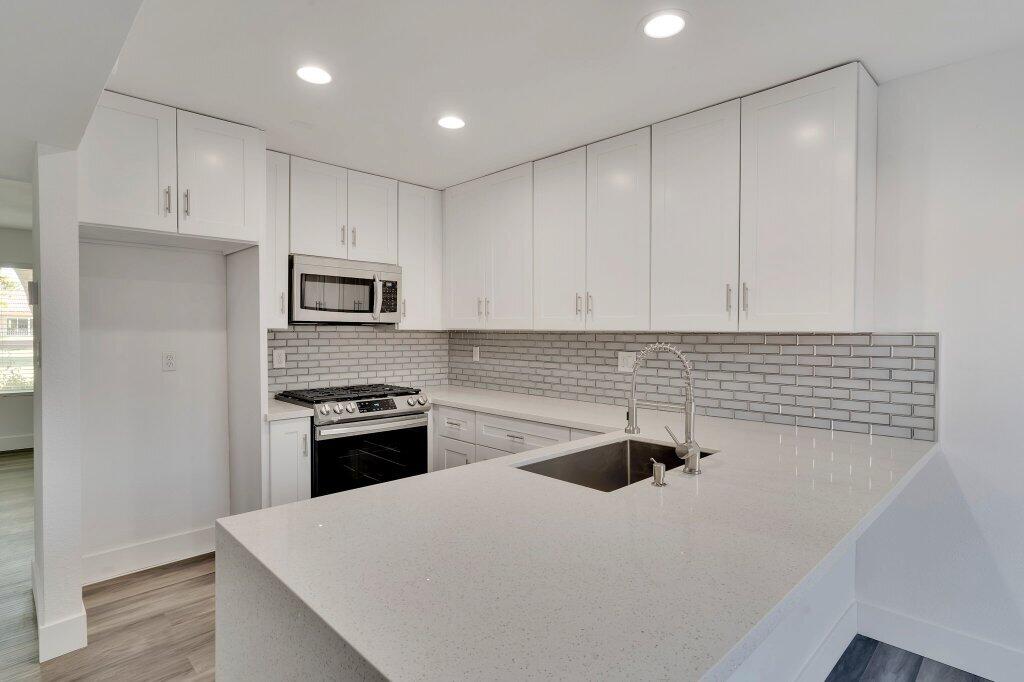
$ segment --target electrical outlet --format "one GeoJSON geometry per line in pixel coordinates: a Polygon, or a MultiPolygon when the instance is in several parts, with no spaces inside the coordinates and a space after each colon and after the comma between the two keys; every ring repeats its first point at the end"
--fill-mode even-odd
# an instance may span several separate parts
{"type": "Polygon", "coordinates": [[[475,362],[479,362],[480,360],[480,348],[478,347],[473,347],[473,361],[475,362]]]}
{"type": "Polygon", "coordinates": [[[634,351],[618,351],[618,363],[617,372],[626,372],[631,373],[636,359],[637,353],[634,351]]]}
{"type": "Polygon", "coordinates": [[[162,371],[167,372],[171,372],[176,371],[176,357],[174,352],[164,352],[162,355],[162,371]]]}
{"type": "Polygon", "coordinates": [[[273,359],[272,363],[274,369],[281,369],[286,368],[287,361],[286,356],[286,349],[282,348],[273,350],[273,359]]]}

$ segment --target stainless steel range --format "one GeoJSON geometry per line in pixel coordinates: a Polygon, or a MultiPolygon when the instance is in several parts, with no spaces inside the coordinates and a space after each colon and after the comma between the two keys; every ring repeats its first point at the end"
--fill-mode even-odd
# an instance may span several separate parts
{"type": "Polygon", "coordinates": [[[429,400],[419,389],[380,384],[286,391],[278,394],[276,399],[312,408],[314,430],[312,468],[312,496],[320,496],[428,472],[428,458],[427,413],[430,409],[429,400]]]}

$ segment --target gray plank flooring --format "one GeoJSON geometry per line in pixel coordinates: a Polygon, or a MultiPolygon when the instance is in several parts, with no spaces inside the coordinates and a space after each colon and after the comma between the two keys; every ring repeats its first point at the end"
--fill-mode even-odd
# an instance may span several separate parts
{"type": "Polygon", "coordinates": [[[0,680],[39,680],[48,682],[70,680],[212,680],[214,676],[214,557],[210,554],[85,587],[83,594],[88,620],[88,646],[40,665],[30,576],[33,547],[33,477],[31,451],[0,455],[0,680]]]}
{"type": "Polygon", "coordinates": [[[852,641],[827,678],[826,682],[991,682],[985,679],[910,652],[858,634],[852,641]]]}

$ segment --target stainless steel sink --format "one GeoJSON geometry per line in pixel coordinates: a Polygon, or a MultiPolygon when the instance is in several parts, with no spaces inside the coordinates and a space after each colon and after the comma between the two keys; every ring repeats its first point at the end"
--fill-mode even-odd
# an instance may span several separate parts
{"type": "MultiPolygon", "coordinates": [[[[673,447],[629,439],[616,442],[517,467],[523,470],[606,492],[610,492],[653,476],[652,459],[665,464],[667,471],[683,464],[683,460],[677,457],[673,447]]],[[[701,449],[701,459],[717,451],[701,449]]]]}

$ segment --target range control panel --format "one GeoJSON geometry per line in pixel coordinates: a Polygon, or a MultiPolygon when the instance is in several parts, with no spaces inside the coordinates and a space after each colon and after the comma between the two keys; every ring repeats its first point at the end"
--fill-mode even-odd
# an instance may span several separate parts
{"type": "Polygon", "coordinates": [[[370,413],[386,411],[392,411],[396,409],[395,399],[389,398],[383,399],[357,401],[358,413],[370,413]]]}

